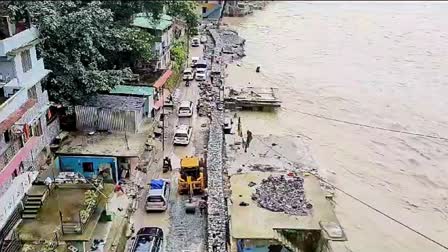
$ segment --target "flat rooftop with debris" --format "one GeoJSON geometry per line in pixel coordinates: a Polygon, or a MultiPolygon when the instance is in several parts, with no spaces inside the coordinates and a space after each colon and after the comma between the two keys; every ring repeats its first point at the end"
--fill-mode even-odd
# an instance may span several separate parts
{"type": "Polygon", "coordinates": [[[232,190],[231,199],[232,203],[230,207],[230,211],[231,219],[230,223],[231,237],[238,239],[275,239],[274,229],[311,230],[322,230],[321,223],[339,223],[329,201],[325,199],[325,195],[320,187],[319,181],[314,175],[304,176],[304,183],[305,197],[313,206],[311,212],[305,216],[290,215],[283,212],[273,212],[258,206],[258,204],[251,198],[257,186],[263,179],[267,178],[271,175],[276,176],[287,175],[283,173],[259,172],[247,172],[249,173],[235,174],[230,178],[231,192],[232,190]],[[249,203],[249,206],[240,206],[241,202],[249,203]],[[249,186],[250,181],[257,184],[254,186],[249,186]]]}
{"type": "Polygon", "coordinates": [[[92,135],[85,132],[73,132],[63,143],[57,152],[57,154],[74,155],[94,155],[105,156],[128,157],[138,157],[143,153],[148,140],[148,136],[152,135],[153,124],[145,121],[140,128],[139,132],[135,133],[113,132],[115,133],[96,132],[92,135]]]}
{"type": "MultiPolygon", "coordinates": [[[[85,192],[89,190],[89,188],[80,186],[79,188],[55,188],[49,193],[37,215],[36,219],[23,219],[18,228],[20,239],[24,241],[29,241],[50,240],[54,238],[54,232],[61,229],[61,221],[60,212],[62,214],[64,221],[79,221],[79,212],[83,206],[85,196],[85,192]]],[[[79,241],[87,241],[91,239],[101,213],[105,207],[107,199],[100,195],[98,205],[91,219],[88,221],[82,234],[67,234],[62,236],[62,240],[79,241]]],[[[112,193],[114,185],[110,184],[104,184],[103,194],[108,195],[112,193]]]]}

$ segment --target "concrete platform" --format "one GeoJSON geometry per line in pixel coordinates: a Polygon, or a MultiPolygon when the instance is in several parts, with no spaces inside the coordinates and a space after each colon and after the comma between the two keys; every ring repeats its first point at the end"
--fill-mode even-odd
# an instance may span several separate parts
{"type": "Polygon", "coordinates": [[[276,212],[272,212],[258,206],[256,202],[251,199],[251,196],[257,186],[251,187],[248,186],[249,182],[254,182],[258,185],[262,180],[270,175],[282,175],[282,173],[258,172],[251,172],[247,173],[233,175],[230,179],[231,188],[232,192],[231,197],[232,204],[229,208],[231,217],[230,230],[232,237],[238,239],[275,239],[274,229],[281,229],[304,230],[322,230],[320,222],[328,222],[339,223],[333,211],[331,204],[326,200],[318,179],[312,175],[304,176],[305,184],[304,182],[305,195],[307,199],[313,206],[311,214],[307,216],[294,216],[283,213],[276,212]],[[238,206],[243,201],[250,204],[248,206],[238,206]]]}
{"type": "Polygon", "coordinates": [[[68,139],[66,139],[60,148],[56,153],[58,154],[89,155],[114,156],[125,157],[138,157],[143,153],[146,141],[153,131],[153,124],[149,122],[145,122],[140,128],[140,132],[134,134],[121,132],[113,133],[110,134],[97,132],[93,135],[89,135],[85,132],[79,132],[71,133],[68,139]],[[125,143],[127,138],[127,144],[125,143]],[[129,148],[126,148],[128,144],[129,148]]]}

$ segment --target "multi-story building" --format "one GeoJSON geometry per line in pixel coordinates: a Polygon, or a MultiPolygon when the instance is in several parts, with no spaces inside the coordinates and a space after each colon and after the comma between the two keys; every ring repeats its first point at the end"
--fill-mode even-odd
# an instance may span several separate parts
{"type": "Polygon", "coordinates": [[[170,51],[173,40],[173,21],[172,17],[164,14],[160,16],[160,18],[156,20],[146,13],[142,13],[136,15],[133,21],[132,26],[141,28],[145,30],[155,37],[155,41],[153,49],[154,53],[153,59],[147,60],[140,60],[137,65],[139,70],[148,71],[163,71],[169,69],[171,62],[171,56],[170,51]]]}
{"type": "Polygon", "coordinates": [[[212,21],[210,22],[215,22],[219,20],[221,16],[225,2],[224,0],[208,0],[204,1],[198,1],[199,3],[199,15],[205,20],[212,21]]]}
{"type": "Polygon", "coordinates": [[[57,136],[59,129],[59,121],[56,115],[51,113],[49,100],[47,91],[43,90],[41,83],[51,71],[44,68],[43,59],[36,50],[36,45],[39,41],[38,30],[26,19],[14,21],[4,13],[0,13],[0,200],[2,206],[0,210],[0,240],[13,225],[21,206],[21,200],[37,176],[41,164],[45,162],[48,144],[57,136]]]}

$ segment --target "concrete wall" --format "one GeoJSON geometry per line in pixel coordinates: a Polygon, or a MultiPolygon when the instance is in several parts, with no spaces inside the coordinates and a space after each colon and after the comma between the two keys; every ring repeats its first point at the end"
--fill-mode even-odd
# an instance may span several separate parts
{"type": "Polygon", "coordinates": [[[7,101],[0,105],[0,122],[3,121],[16,111],[28,100],[27,92],[24,88],[15,94],[7,100],[7,101]]]}
{"type": "Polygon", "coordinates": [[[75,172],[81,174],[87,178],[91,178],[94,176],[98,175],[100,170],[105,167],[110,167],[112,175],[115,181],[117,181],[116,178],[119,173],[117,158],[113,157],[79,156],[65,156],[62,155],[58,156],[59,160],[59,170],[64,172],[75,172]],[[83,172],[83,163],[89,163],[87,162],[93,163],[93,172],[83,172]]]}
{"type": "Polygon", "coordinates": [[[221,124],[223,116],[222,112],[214,113],[214,117],[209,128],[210,128],[207,158],[207,166],[208,178],[207,182],[208,196],[208,213],[207,217],[208,224],[207,228],[208,236],[208,251],[225,252],[227,251],[227,215],[227,209],[224,191],[223,162],[223,156],[224,136],[221,124]]]}
{"type": "Polygon", "coordinates": [[[170,49],[172,45],[173,37],[173,30],[172,25],[168,30],[164,31],[161,36],[161,42],[155,42],[154,49],[157,56],[158,63],[161,64],[158,66],[162,69],[167,69],[171,62],[170,53],[170,49]],[[163,43],[166,47],[165,52],[163,50],[163,43]]]}
{"type": "Polygon", "coordinates": [[[31,187],[32,182],[37,176],[38,172],[25,172],[14,179],[10,185],[7,191],[3,193],[0,197],[0,202],[2,202],[2,206],[0,209],[0,228],[4,228],[3,227],[11,214],[21,201],[24,195],[31,187]]]}
{"type": "Polygon", "coordinates": [[[37,28],[33,27],[31,27],[31,28],[14,35],[14,36],[4,39],[0,41],[0,56],[6,56],[6,53],[10,52],[12,50],[16,49],[25,45],[38,38],[39,34],[37,28]]]}

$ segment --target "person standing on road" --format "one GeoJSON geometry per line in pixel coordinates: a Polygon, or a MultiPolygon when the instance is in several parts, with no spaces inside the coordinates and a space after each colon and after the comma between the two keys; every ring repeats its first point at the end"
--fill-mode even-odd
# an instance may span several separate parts
{"type": "Polygon", "coordinates": [[[199,202],[199,207],[201,217],[202,216],[206,214],[207,204],[206,200],[204,198],[203,196],[199,202]]]}
{"type": "Polygon", "coordinates": [[[245,147],[245,152],[247,152],[247,148],[248,148],[250,143],[252,139],[252,132],[248,130],[247,131],[247,135],[245,147]]]}

